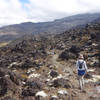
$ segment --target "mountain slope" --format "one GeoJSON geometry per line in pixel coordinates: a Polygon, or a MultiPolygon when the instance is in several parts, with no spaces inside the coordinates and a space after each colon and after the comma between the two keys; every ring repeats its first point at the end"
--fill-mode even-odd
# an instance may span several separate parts
{"type": "Polygon", "coordinates": [[[60,19],[50,22],[46,22],[34,23],[28,22],[19,24],[11,25],[0,28],[0,41],[1,39],[1,38],[5,40],[7,39],[8,40],[14,39],[14,38],[18,38],[24,35],[35,34],[54,34],[61,33],[67,30],[75,27],[80,26],[86,25],[86,24],[91,22],[99,18],[100,16],[100,14],[98,13],[94,13],[96,14],[84,14],[76,15],[68,17],[67,17],[60,19]],[[9,38],[11,37],[13,37],[13,38],[9,38]],[[9,36],[10,34],[10,37],[9,36]]]}
{"type": "Polygon", "coordinates": [[[72,29],[60,34],[56,34],[55,36],[48,35],[44,37],[39,35],[38,37],[30,36],[24,37],[20,39],[18,39],[14,41],[8,45],[0,48],[0,100],[53,100],[100,100],[100,23],[97,23],[93,24],[89,24],[85,27],[72,29]],[[75,63],[76,62],[78,53],[82,53],[83,54],[88,66],[88,73],[85,77],[85,82],[84,91],[81,91],[79,88],[75,63]],[[47,96],[44,96],[40,94],[40,98],[36,95],[40,93],[42,93],[46,95],[47,96]]]}

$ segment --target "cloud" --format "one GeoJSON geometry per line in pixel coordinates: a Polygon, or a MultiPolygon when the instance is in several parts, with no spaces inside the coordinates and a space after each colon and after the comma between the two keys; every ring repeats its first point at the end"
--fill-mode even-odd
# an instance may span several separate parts
{"type": "Polygon", "coordinates": [[[73,15],[77,14],[91,12],[89,13],[98,12],[100,11],[100,1],[98,0],[0,0],[0,25],[4,25],[13,24],[24,22],[30,21],[35,22],[37,22],[42,21],[40,22],[47,21],[52,21],[52,20],[64,17],[71,15],[73,15]]]}
{"type": "Polygon", "coordinates": [[[77,14],[91,12],[89,13],[95,12],[99,12],[100,8],[100,1],[98,0],[29,0],[30,3],[28,4],[26,4],[27,9],[29,9],[29,19],[30,17],[36,20],[37,21],[48,21],[64,17],[77,14]]]}
{"type": "Polygon", "coordinates": [[[24,9],[22,7],[21,2],[20,4],[19,0],[0,0],[0,24],[2,25],[13,24],[25,21],[27,20],[27,14],[25,10],[24,12],[24,9]]]}

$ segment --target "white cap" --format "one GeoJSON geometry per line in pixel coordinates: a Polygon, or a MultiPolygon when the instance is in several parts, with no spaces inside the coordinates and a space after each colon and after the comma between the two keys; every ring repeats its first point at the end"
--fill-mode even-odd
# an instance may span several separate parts
{"type": "Polygon", "coordinates": [[[84,59],[83,55],[81,53],[79,56],[80,59],[84,59]]]}

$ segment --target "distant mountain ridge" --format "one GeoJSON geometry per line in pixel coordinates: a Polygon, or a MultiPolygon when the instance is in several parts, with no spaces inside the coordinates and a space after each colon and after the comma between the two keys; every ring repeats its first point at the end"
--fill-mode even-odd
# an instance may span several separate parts
{"type": "Polygon", "coordinates": [[[95,20],[100,18],[100,13],[88,14],[88,13],[86,14],[81,14],[67,17],[60,19],[54,20],[56,21],[49,22],[45,22],[35,23],[29,22],[18,24],[10,25],[0,28],[0,41],[5,40],[3,41],[8,40],[6,41],[11,40],[12,40],[20,37],[25,35],[36,34],[56,34],[61,33],[72,28],[79,26],[85,25],[94,21],[95,20]]]}

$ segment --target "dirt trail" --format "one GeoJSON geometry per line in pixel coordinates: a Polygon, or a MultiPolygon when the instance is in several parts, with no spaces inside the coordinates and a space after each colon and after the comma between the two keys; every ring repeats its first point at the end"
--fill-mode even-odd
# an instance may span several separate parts
{"type": "Polygon", "coordinates": [[[60,62],[57,61],[58,55],[59,54],[54,54],[51,59],[52,64],[57,66],[61,66],[60,62]]]}

